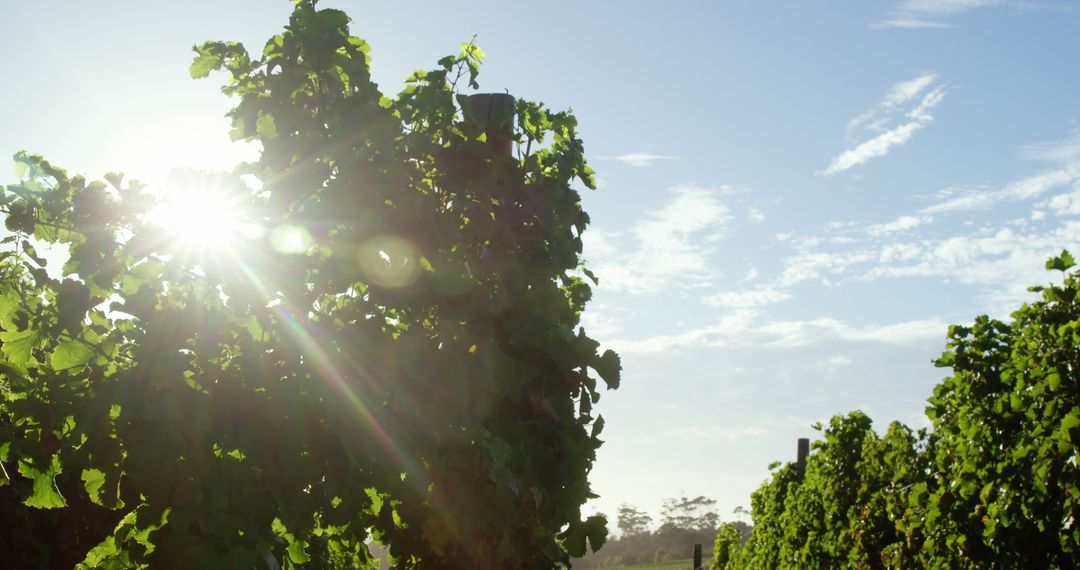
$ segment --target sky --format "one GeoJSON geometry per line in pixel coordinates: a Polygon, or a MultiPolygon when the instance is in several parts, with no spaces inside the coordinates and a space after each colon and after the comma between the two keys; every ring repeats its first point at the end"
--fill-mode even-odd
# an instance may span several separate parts
{"type": "MultiPolygon", "coordinates": [[[[1003,318],[1033,295],[1025,288],[1053,279],[1042,264],[1064,248],[1080,251],[1080,33],[1080,5],[1064,0],[928,0],[797,2],[612,1],[472,2],[326,0],[321,5],[344,9],[354,18],[353,32],[372,43],[373,77],[388,94],[399,91],[409,71],[429,67],[475,35],[488,56],[479,79],[483,91],[505,92],[574,112],[600,187],[582,197],[593,223],[585,234],[584,257],[601,281],[583,321],[586,331],[623,357],[623,386],[604,395],[597,408],[607,422],[592,481],[599,498],[585,509],[612,514],[624,502],[658,514],[663,499],[683,495],[712,497],[726,520],[769,475],[769,463],[794,459],[797,438],[816,436],[811,424],[860,408],[882,429],[893,419],[921,428],[926,397],[949,370],[934,368],[949,323],[968,323],[981,313],[1003,318]]],[[[95,176],[118,170],[154,183],[174,167],[229,169],[258,150],[228,142],[228,99],[218,91],[220,76],[194,82],[188,75],[192,45],[205,40],[239,40],[255,51],[286,22],[292,4],[284,0],[149,2],[108,0],[94,3],[6,0],[0,6],[0,157],[26,148],[69,170],[95,176]]],[[[14,183],[14,171],[0,167],[0,183],[14,183]]]]}

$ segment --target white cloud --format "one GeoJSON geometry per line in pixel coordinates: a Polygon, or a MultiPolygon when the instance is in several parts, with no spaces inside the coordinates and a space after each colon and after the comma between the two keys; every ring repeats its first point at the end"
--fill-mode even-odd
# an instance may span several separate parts
{"type": "Polygon", "coordinates": [[[760,289],[724,292],[702,298],[703,302],[711,306],[738,309],[750,309],[780,302],[791,298],[792,294],[770,287],[760,289]]]}
{"type": "Polygon", "coordinates": [[[910,122],[904,124],[864,142],[854,148],[847,150],[833,159],[833,160],[823,174],[829,175],[844,171],[874,158],[886,155],[893,146],[906,143],[911,138],[915,131],[925,126],[918,122],[910,122]]]}
{"type": "Polygon", "coordinates": [[[917,258],[924,249],[918,244],[910,243],[893,243],[885,246],[881,249],[877,259],[877,263],[886,264],[909,261],[917,258]]]}
{"type": "Polygon", "coordinates": [[[852,252],[799,252],[795,255],[785,260],[785,265],[777,282],[778,286],[784,288],[790,287],[800,283],[819,278],[825,275],[842,275],[849,266],[870,261],[878,257],[871,251],[854,251],[852,252]]]}
{"type": "MultiPolygon", "coordinates": [[[[800,250],[785,260],[780,275],[768,284],[783,293],[798,284],[814,280],[842,287],[849,283],[912,277],[932,278],[975,287],[974,295],[982,310],[1004,317],[1023,300],[1030,298],[1027,287],[1050,280],[1044,268],[1045,260],[1063,249],[1080,250],[1080,220],[1066,219],[1062,224],[1048,229],[1033,224],[996,228],[962,226],[967,233],[936,239],[914,237],[881,243],[859,242],[847,249],[824,251],[818,249],[800,250]]],[[[1059,199],[1057,204],[1066,215],[1080,214],[1080,196],[1059,199]]]]}
{"type": "Polygon", "coordinates": [[[883,100],[875,108],[863,113],[848,123],[849,130],[860,128],[879,133],[836,156],[822,174],[830,175],[845,171],[874,158],[884,156],[894,147],[908,142],[916,132],[931,123],[934,118],[931,112],[943,100],[946,93],[945,86],[940,85],[925,93],[917,105],[901,115],[899,107],[909,103],[937,81],[937,75],[932,73],[924,73],[910,80],[899,82],[893,86],[883,100]],[[883,131],[886,125],[898,121],[893,127],[883,131]]]}
{"type": "Polygon", "coordinates": [[[847,356],[841,355],[836,355],[826,360],[827,364],[833,367],[847,366],[853,363],[851,358],[847,356]]]}
{"type": "Polygon", "coordinates": [[[767,324],[758,329],[767,337],[771,336],[770,345],[786,347],[803,346],[829,340],[841,340],[850,342],[877,343],[896,345],[919,343],[929,338],[943,338],[948,327],[947,323],[939,319],[924,319],[902,322],[886,325],[871,325],[863,327],[852,326],[832,318],[820,318],[806,321],[780,321],[767,324]]]}
{"type": "Polygon", "coordinates": [[[944,99],[945,94],[945,90],[944,86],[939,86],[932,91],[926,94],[917,107],[907,113],[906,117],[924,124],[932,121],[933,117],[929,112],[944,99]]]}
{"type": "Polygon", "coordinates": [[[905,231],[932,222],[933,218],[929,216],[921,216],[905,215],[899,217],[893,221],[888,223],[871,225],[867,227],[867,233],[871,236],[880,236],[896,232],[905,231]]]}
{"type": "Polygon", "coordinates": [[[900,82],[894,85],[884,100],[886,106],[893,107],[908,102],[919,94],[936,81],[937,75],[933,73],[925,73],[910,80],[900,82]]]}
{"type": "MultiPolygon", "coordinates": [[[[1047,203],[1048,207],[1058,216],[1069,215],[1080,215],[1080,186],[1072,192],[1061,194],[1052,197],[1047,203]]],[[[1032,220],[1036,219],[1035,215],[1038,213],[1045,215],[1043,212],[1032,212],[1032,220]]]]}
{"type": "Polygon", "coordinates": [[[982,7],[1001,4],[1003,0],[900,0],[896,8],[901,11],[931,15],[951,14],[982,7]]]}
{"type": "Polygon", "coordinates": [[[849,121],[847,128],[850,132],[860,129],[875,132],[882,132],[893,119],[897,107],[912,100],[936,81],[938,76],[934,73],[923,73],[909,80],[899,82],[893,85],[885,96],[878,104],[849,121]]]}
{"type": "Polygon", "coordinates": [[[598,157],[602,160],[614,160],[619,161],[634,167],[645,167],[650,166],[653,162],[665,160],[674,160],[678,157],[657,154],[646,152],[641,152],[612,156],[598,157]]]}
{"type": "Polygon", "coordinates": [[[650,354],[661,353],[680,348],[710,346],[729,340],[737,340],[745,333],[751,330],[751,325],[756,315],[751,311],[737,311],[721,316],[715,324],[693,329],[671,335],[661,335],[635,340],[614,340],[606,343],[621,354],[650,354]]]}
{"type": "Polygon", "coordinates": [[[989,6],[1005,4],[1005,0],[899,0],[889,14],[886,19],[873,23],[869,26],[876,29],[889,28],[911,29],[952,27],[945,20],[950,17],[975,9],[989,6]]]}
{"type": "Polygon", "coordinates": [[[694,186],[678,186],[670,189],[671,199],[660,208],[625,232],[586,232],[583,236],[586,249],[590,256],[590,267],[600,278],[602,288],[641,294],[655,294],[671,287],[700,287],[708,284],[718,274],[708,261],[716,242],[721,239],[732,216],[729,207],[723,202],[723,197],[735,191],[730,187],[711,188],[694,186]]]}
{"type": "Polygon", "coordinates": [[[747,218],[750,222],[755,223],[761,223],[765,221],[765,217],[762,211],[759,208],[751,207],[747,209],[747,218]]]}
{"type": "Polygon", "coordinates": [[[923,208],[920,212],[928,214],[952,212],[990,208],[1001,202],[1026,200],[1071,183],[1080,179],[1080,162],[1030,176],[1014,181],[995,191],[970,191],[955,197],[950,197],[936,204],[923,208]]]}
{"type": "Polygon", "coordinates": [[[1020,147],[1021,156],[1030,159],[1068,164],[1080,160],[1080,132],[1075,132],[1067,139],[1063,141],[1036,144],[1020,147]]]}
{"type": "Polygon", "coordinates": [[[856,326],[831,318],[768,321],[755,325],[757,315],[754,311],[741,310],[721,316],[717,323],[673,335],[662,335],[631,341],[612,341],[608,343],[622,354],[656,354],[674,350],[707,347],[758,347],[793,348],[819,344],[832,344],[839,342],[862,344],[878,344],[896,346],[921,344],[930,339],[943,339],[949,324],[940,319],[920,319],[881,325],[856,326]]]}
{"type": "Polygon", "coordinates": [[[623,307],[607,304],[590,304],[586,311],[581,315],[581,324],[592,338],[601,340],[615,336],[623,331],[624,316],[634,316],[632,312],[623,307]]]}
{"type": "Polygon", "coordinates": [[[885,29],[889,28],[908,29],[936,29],[953,27],[948,24],[942,22],[930,20],[914,18],[895,18],[874,22],[869,26],[873,29],[885,29]]]}

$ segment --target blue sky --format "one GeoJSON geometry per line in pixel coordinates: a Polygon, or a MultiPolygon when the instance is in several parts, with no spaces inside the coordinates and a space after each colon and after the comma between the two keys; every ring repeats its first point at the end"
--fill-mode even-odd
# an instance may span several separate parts
{"type": "MultiPolygon", "coordinates": [[[[812,436],[811,423],[857,408],[872,414],[882,429],[892,418],[921,426],[925,398],[944,372],[929,363],[943,349],[946,324],[967,322],[981,312],[1003,317],[1029,296],[1024,287],[1050,279],[1041,264],[1061,248],[1080,250],[1080,79],[1073,55],[1080,52],[1080,6],[1066,1],[923,0],[822,2],[576,2],[518,3],[370,2],[325,1],[352,14],[355,32],[373,44],[373,74],[384,90],[395,93],[411,70],[429,66],[475,34],[489,56],[479,80],[483,88],[574,109],[601,188],[584,196],[594,224],[586,234],[586,259],[602,280],[585,319],[588,332],[624,356],[624,385],[601,400],[607,438],[592,478],[601,498],[592,508],[611,513],[623,501],[657,512],[663,498],[681,494],[713,496],[726,519],[768,475],[767,464],[794,456],[796,438],[812,436]]],[[[94,175],[118,169],[155,182],[171,167],[227,168],[256,150],[229,144],[224,114],[230,105],[214,80],[191,81],[187,73],[191,45],[207,39],[236,39],[256,50],[285,23],[291,5],[284,1],[197,2],[6,2],[0,22],[0,156],[26,148],[72,170],[94,175]]]]}

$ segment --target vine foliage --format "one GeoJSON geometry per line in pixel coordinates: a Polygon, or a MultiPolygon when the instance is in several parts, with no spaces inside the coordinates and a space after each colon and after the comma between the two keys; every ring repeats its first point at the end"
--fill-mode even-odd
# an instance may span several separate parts
{"type": "Polygon", "coordinates": [[[190,72],[195,79],[224,71],[224,92],[238,101],[230,113],[234,139],[261,143],[261,156],[231,176],[202,178],[228,193],[238,215],[262,237],[238,236],[218,248],[180,248],[147,219],[159,198],[117,173],[97,182],[71,175],[36,155],[16,155],[21,180],[1,193],[9,234],[0,261],[0,479],[4,526],[31,538],[20,552],[27,566],[138,568],[362,567],[373,562],[366,541],[385,544],[397,568],[547,568],[604,544],[605,519],[580,514],[604,421],[592,411],[602,388],[619,386],[620,358],[587,336],[578,321],[595,279],[581,264],[581,235],[589,222],[574,186],[596,187],[572,115],[518,100],[515,157],[492,154],[483,128],[462,117],[462,90],[475,87],[483,52],[473,44],[412,75],[397,96],[385,96],[371,80],[368,43],[351,35],[346,14],[297,0],[288,25],[255,55],[233,41],[198,45],[190,72]],[[38,251],[43,245],[70,253],[62,267],[51,266],[38,251]]]}
{"type": "Polygon", "coordinates": [[[782,465],[752,496],[753,532],[734,568],[1077,568],[1080,562],[1080,278],[1072,255],[1065,252],[1047,262],[1047,269],[1063,272],[1062,284],[1030,288],[1042,298],[1019,308],[1008,323],[982,316],[969,326],[950,326],[948,346],[935,365],[952,369],[952,374],[935,387],[926,412],[932,428],[916,431],[894,421],[880,437],[872,428],[870,418],[860,412],[833,417],[809,456],[804,480],[798,481],[793,464],[782,465]]]}

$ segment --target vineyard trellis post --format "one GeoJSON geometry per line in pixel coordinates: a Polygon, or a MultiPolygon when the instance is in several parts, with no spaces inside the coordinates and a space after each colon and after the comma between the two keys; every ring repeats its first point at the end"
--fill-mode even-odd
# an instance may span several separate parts
{"type": "Polygon", "coordinates": [[[804,479],[806,466],[806,459],[809,452],[809,438],[799,438],[797,441],[797,449],[796,474],[797,480],[801,482],[804,479]]]}
{"type": "Polygon", "coordinates": [[[468,96],[468,108],[464,110],[467,117],[476,124],[484,129],[488,146],[496,155],[505,156],[511,156],[514,131],[514,114],[515,98],[509,94],[501,93],[485,93],[468,96]]]}

